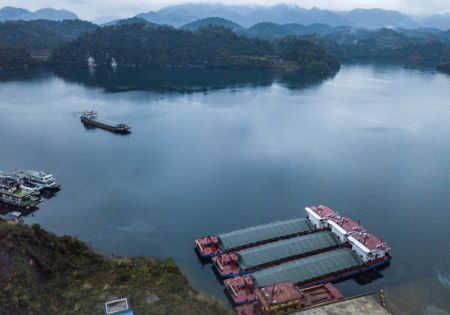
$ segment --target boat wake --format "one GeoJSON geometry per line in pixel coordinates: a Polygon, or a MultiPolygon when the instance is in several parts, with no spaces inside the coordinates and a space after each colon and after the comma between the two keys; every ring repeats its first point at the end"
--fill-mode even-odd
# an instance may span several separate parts
{"type": "Polygon", "coordinates": [[[450,274],[446,274],[443,272],[437,269],[436,270],[438,280],[445,288],[450,289],[450,274]]]}

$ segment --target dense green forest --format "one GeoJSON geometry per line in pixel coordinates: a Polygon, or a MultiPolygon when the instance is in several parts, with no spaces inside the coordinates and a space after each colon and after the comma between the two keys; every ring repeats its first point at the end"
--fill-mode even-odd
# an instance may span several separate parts
{"type": "Polygon", "coordinates": [[[24,50],[31,54],[37,51],[44,50],[51,50],[66,41],[73,39],[82,33],[93,31],[98,27],[93,24],[88,22],[77,20],[52,21],[46,20],[35,20],[31,21],[14,21],[0,22],[0,46],[5,46],[15,48],[19,48],[24,50]]]}
{"type": "Polygon", "coordinates": [[[221,26],[210,26],[201,28],[196,31],[181,30],[166,26],[160,26],[148,23],[132,23],[100,28],[91,33],[85,33],[73,41],[64,44],[54,50],[51,60],[51,64],[86,66],[88,57],[92,57],[97,65],[110,65],[113,59],[118,65],[153,67],[200,67],[219,68],[224,67],[272,69],[296,71],[312,74],[331,74],[336,72],[340,66],[338,60],[321,47],[310,42],[292,38],[285,40],[271,42],[239,36],[231,31],[221,26]]]}
{"type": "Polygon", "coordinates": [[[87,65],[87,59],[90,55],[98,65],[110,65],[113,59],[119,65],[151,67],[168,67],[249,68],[285,70],[317,74],[334,74],[339,68],[339,62],[381,62],[403,64],[426,65],[436,67],[439,63],[450,63],[450,32],[424,28],[412,30],[400,29],[383,29],[375,30],[357,29],[345,26],[333,27],[323,24],[314,24],[310,25],[262,23],[246,28],[227,20],[218,18],[208,18],[193,22],[178,29],[170,26],[163,26],[150,23],[140,18],[132,18],[114,22],[114,25],[99,27],[91,23],[79,20],[51,21],[45,20],[0,22],[0,68],[8,68],[47,63],[80,66],[87,65]]]}
{"type": "Polygon", "coordinates": [[[31,57],[26,51],[22,49],[2,46],[0,46],[0,69],[12,69],[16,68],[25,67],[30,64],[31,57]]]}
{"type": "Polygon", "coordinates": [[[450,63],[442,63],[440,64],[436,67],[437,71],[444,73],[450,74],[450,63]]]}
{"type": "Polygon", "coordinates": [[[437,36],[432,33],[424,33],[421,30],[404,32],[398,30],[386,29],[380,29],[382,30],[367,32],[368,31],[332,33],[322,37],[316,35],[304,37],[303,38],[324,47],[329,51],[334,53],[342,62],[369,62],[371,61],[404,64],[429,65],[435,66],[440,63],[446,61],[450,61],[450,41],[446,39],[447,33],[441,33],[437,36]]]}
{"type": "Polygon", "coordinates": [[[223,315],[228,314],[223,305],[216,300],[205,297],[195,293],[180,270],[172,259],[160,260],[145,258],[108,257],[94,252],[84,243],[72,237],[67,236],[59,237],[44,230],[37,225],[29,226],[18,224],[10,224],[0,219],[0,315],[29,314],[104,314],[103,302],[114,297],[128,297],[132,308],[136,314],[212,314],[223,315]],[[155,295],[161,300],[151,304],[146,301],[147,297],[155,295]]]}

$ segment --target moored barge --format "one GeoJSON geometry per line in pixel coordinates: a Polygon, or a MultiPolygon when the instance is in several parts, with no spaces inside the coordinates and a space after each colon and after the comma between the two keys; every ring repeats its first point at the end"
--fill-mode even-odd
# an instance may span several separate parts
{"type": "Polygon", "coordinates": [[[312,255],[344,245],[335,234],[329,231],[323,231],[321,232],[313,233],[306,235],[273,242],[235,252],[230,252],[222,254],[212,258],[215,267],[220,275],[225,278],[251,273],[261,269],[266,268],[296,259],[312,255]]]}
{"type": "Polygon", "coordinates": [[[273,267],[257,271],[249,275],[241,276],[225,280],[225,285],[233,301],[236,305],[254,302],[256,298],[256,288],[268,286],[287,281],[295,283],[300,288],[307,287],[318,284],[328,282],[335,282],[381,266],[389,261],[390,257],[387,253],[384,257],[382,257],[365,263],[356,253],[355,251],[348,248],[341,248],[311,256],[273,267]]]}
{"type": "Polygon", "coordinates": [[[255,289],[256,297],[256,301],[251,304],[241,305],[235,308],[237,315],[266,315],[285,314],[289,312],[303,310],[309,307],[323,305],[336,302],[343,299],[343,296],[336,287],[329,283],[318,285],[303,289],[299,289],[292,282],[284,282],[274,285],[255,289]]]}
{"type": "Polygon", "coordinates": [[[118,133],[129,133],[131,128],[131,127],[125,124],[121,123],[114,122],[106,119],[100,118],[98,117],[97,112],[93,111],[87,111],[82,114],[80,118],[82,122],[86,125],[94,126],[97,127],[110,131],[118,133]]]}
{"type": "Polygon", "coordinates": [[[238,230],[235,231],[201,238],[194,241],[197,251],[202,258],[212,257],[226,252],[239,250],[271,242],[311,233],[316,231],[313,224],[308,219],[298,218],[297,219],[285,220],[238,230]]]}
{"type": "Polygon", "coordinates": [[[255,288],[274,284],[285,281],[290,281],[302,287],[330,281],[334,282],[381,266],[388,263],[391,258],[389,252],[391,248],[388,244],[366,230],[363,226],[351,219],[339,216],[337,212],[325,206],[305,207],[309,219],[316,229],[329,229],[343,243],[347,243],[351,248],[342,248],[303,258],[258,271],[246,276],[239,276],[225,281],[225,285],[231,294],[232,299],[236,304],[253,302],[255,298],[255,288]]]}

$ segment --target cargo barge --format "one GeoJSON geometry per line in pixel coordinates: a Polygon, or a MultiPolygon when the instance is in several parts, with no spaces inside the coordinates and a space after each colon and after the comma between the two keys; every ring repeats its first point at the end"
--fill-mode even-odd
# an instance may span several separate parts
{"type": "Polygon", "coordinates": [[[298,219],[285,220],[238,230],[235,231],[201,238],[194,241],[197,250],[200,256],[203,258],[213,257],[229,251],[235,251],[271,242],[316,232],[316,230],[310,220],[301,218],[297,218],[298,219]]]}
{"type": "Polygon", "coordinates": [[[248,275],[240,276],[223,281],[233,301],[236,305],[255,302],[256,296],[256,288],[268,286],[287,281],[295,283],[300,288],[308,287],[310,286],[328,282],[336,282],[370,270],[381,266],[389,262],[390,257],[388,253],[385,256],[365,263],[356,253],[354,250],[347,248],[337,249],[297,260],[270,268],[261,270],[248,275]]]}
{"type": "Polygon", "coordinates": [[[220,276],[227,278],[242,275],[300,258],[316,254],[342,246],[345,246],[346,243],[342,243],[335,234],[329,231],[323,231],[321,232],[313,233],[306,235],[269,243],[262,245],[235,252],[230,252],[219,255],[212,258],[213,263],[220,276]]]}
{"type": "Polygon", "coordinates": [[[241,305],[235,308],[236,315],[266,315],[285,314],[289,312],[303,310],[310,307],[328,304],[342,300],[343,296],[336,287],[329,283],[318,285],[303,289],[298,289],[292,282],[284,282],[274,285],[255,289],[256,297],[256,301],[251,304],[241,305]]]}
{"type": "Polygon", "coordinates": [[[257,271],[248,275],[235,277],[224,282],[235,304],[251,302],[255,300],[255,288],[271,285],[285,281],[290,281],[301,287],[313,285],[318,283],[338,281],[381,266],[388,263],[391,257],[389,253],[391,247],[386,243],[366,230],[362,225],[348,218],[342,217],[332,209],[324,206],[305,207],[309,219],[316,229],[328,229],[343,243],[348,243],[350,248],[337,249],[310,256],[257,271]]]}
{"type": "Polygon", "coordinates": [[[94,126],[100,128],[110,131],[118,133],[129,133],[131,128],[131,127],[125,124],[111,121],[101,118],[100,119],[95,111],[87,111],[82,114],[80,118],[82,122],[86,125],[94,126]]]}

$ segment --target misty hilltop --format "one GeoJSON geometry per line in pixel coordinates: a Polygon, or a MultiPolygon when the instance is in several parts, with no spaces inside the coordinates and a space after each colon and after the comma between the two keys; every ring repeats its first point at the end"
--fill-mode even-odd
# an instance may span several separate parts
{"type": "MultiPolygon", "coordinates": [[[[369,9],[356,8],[350,11],[334,11],[316,8],[306,9],[296,5],[280,4],[271,6],[255,5],[227,5],[219,3],[203,4],[186,3],[164,7],[159,10],[140,13],[133,16],[156,24],[180,27],[202,19],[215,18],[225,19],[247,28],[253,25],[265,22],[280,24],[299,24],[303,25],[320,24],[325,24],[333,27],[342,26],[371,29],[392,28],[414,29],[419,28],[435,28],[445,30],[450,29],[450,13],[444,14],[435,14],[424,16],[410,16],[398,11],[377,8],[369,9]]],[[[41,19],[56,20],[77,19],[77,15],[67,10],[59,10],[48,8],[41,9],[34,12],[25,9],[10,7],[5,7],[0,10],[0,21],[19,20],[30,20],[41,19]]],[[[114,24],[119,18],[112,16],[98,17],[93,22],[97,24],[114,24]]]]}
{"type": "Polygon", "coordinates": [[[0,21],[23,20],[25,21],[42,19],[49,20],[57,21],[68,20],[73,20],[78,19],[77,15],[69,11],[61,9],[62,10],[58,10],[51,8],[45,8],[32,12],[28,10],[20,8],[10,7],[4,7],[0,9],[0,21]]]}
{"type": "Polygon", "coordinates": [[[411,17],[400,12],[391,10],[377,9],[361,9],[357,8],[350,11],[337,12],[315,8],[309,9],[305,9],[295,5],[282,4],[271,6],[258,6],[236,5],[212,4],[195,4],[187,3],[179,5],[169,6],[156,11],[138,14],[137,16],[153,23],[170,25],[178,27],[202,19],[213,17],[226,19],[245,27],[249,27],[258,23],[267,22],[279,24],[300,24],[304,25],[317,24],[326,24],[332,26],[349,26],[357,28],[362,28],[375,29],[387,27],[388,28],[398,28],[413,29],[421,27],[433,27],[443,29],[450,29],[450,15],[439,14],[423,17],[411,17]]]}

